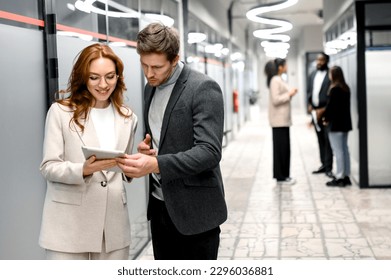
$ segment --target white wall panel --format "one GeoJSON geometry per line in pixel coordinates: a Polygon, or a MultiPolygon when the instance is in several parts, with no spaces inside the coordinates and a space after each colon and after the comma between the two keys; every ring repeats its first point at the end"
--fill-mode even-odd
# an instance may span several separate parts
{"type": "Polygon", "coordinates": [[[2,101],[0,113],[1,144],[0,151],[2,162],[0,170],[0,177],[2,181],[2,193],[0,197],[0,259],[42,259],[45,253],[38,245],[38,239],[40,228],[43,203],[46,187],[46,183],[38,169],[42,158],[43,137],[46,107],[45,73],[43,51],[43,35],[41,31],[31,30],[0,24],[0,36],[2,40],[2,48],[0,54],[1,67],[0,72],[1,93],[2,101]]]}
{"type": "Polygon", "coordinates": [[[385,185],[391,183],[391,147],[390,143],[391,135],[391,90],[391,72],[388,70],[391,59],[391,50],[386,50],[382,51],[366,51],[366,70],[367,92],[368,139],[368,158],[369,180],[369,185],[385,185]]]}

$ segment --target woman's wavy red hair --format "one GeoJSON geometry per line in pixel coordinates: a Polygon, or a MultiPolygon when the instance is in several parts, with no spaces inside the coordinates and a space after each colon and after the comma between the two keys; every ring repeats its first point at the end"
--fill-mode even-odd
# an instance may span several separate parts
{"type": "Polygon", "coordinates": [[[127,117],[131,116],[121,111],[121,108],[124,107],[124,99],[123,95],[126,90],[123,74],[124,66],[122,61],[113,51],[109,46],[100,43],[96,43],[85,48],[78,54],[76,62],[74,63],[72,71],[68,81],[68,85],[66,90],[61,90],[60,93],[70,93],[69,98],[57,100],[58,103],[70,107],[73,112],[73,116],[71,120],[80,128],[83,133],[84,129],[84,125],[79,121],[87,119],[90,109],[94,103],[94,98],[87,88],[87,83],[89,79],[89,74],[91,62],[101,57],[110,59],[114,62],[116,69],[116,73],[118,76],[116,87],[110,97],[111,102],[120,115],[127,117]]]}

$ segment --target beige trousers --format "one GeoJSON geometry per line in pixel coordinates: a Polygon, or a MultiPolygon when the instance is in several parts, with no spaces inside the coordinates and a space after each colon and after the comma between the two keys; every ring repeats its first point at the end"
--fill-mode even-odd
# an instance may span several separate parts
{"type": "Polygon", "coordinates": [[[60,252],[46,249],[46,259],[49,260],[129,260],[129,246],[107,253],[105,251],[105,238],[103,237],[101,253],[90,252],[80,253],[76,253],[60,252]]]}

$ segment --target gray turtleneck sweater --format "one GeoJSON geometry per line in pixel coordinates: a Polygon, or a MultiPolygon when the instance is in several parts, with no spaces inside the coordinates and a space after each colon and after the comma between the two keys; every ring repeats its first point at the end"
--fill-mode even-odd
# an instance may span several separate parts
{"type": "MultiPolygon", "coordinates": [[[[164,83],[155,88],[156,89],[152,100],[150,106],[148,118],[149,118],[149,123],[153,138],[152,139],[153,147],[158,154],[161,131],[162,124],[165,110],[176,82],[181,73],[184,66],[183,62],[179,61],[172,74],[168,80],[164,83]]],[[[158,182],[160,181],[160,174],[153,173],[152,175],[155,180],[154,184],[155,188],[152,193],[155,197],[161,200],[164,200],[160,185],[158,182]]]]}

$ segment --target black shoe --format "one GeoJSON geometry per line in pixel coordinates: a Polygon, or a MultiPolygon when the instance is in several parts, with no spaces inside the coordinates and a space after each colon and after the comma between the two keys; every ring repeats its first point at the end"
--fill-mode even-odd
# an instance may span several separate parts
{"type": "Polygon", "coordinates": [[[327,186],[334,187],[345,187],[344,179],[334,179],[326,183],[327,186]]]}
{"type": "Polygon", "coordinates": [[[352,185],[351,181],[349,177],[350,176],[345,176],[343,179],[344,184],[347,185],[352,185]]]}
{"type": "Polygon", "coordinates": [[[317,170],[313,171],[312,174],[316,174],[325,173],[326,172],[326,168],[323,166],[322,166],[317,170]]]}
{"type": "Polygon", "coordinates": [[[325,173],[327,177],[328,176],[330,178],[335,179],[335,178],[332,172],[330,171],[328,171],[325,173]]]}

